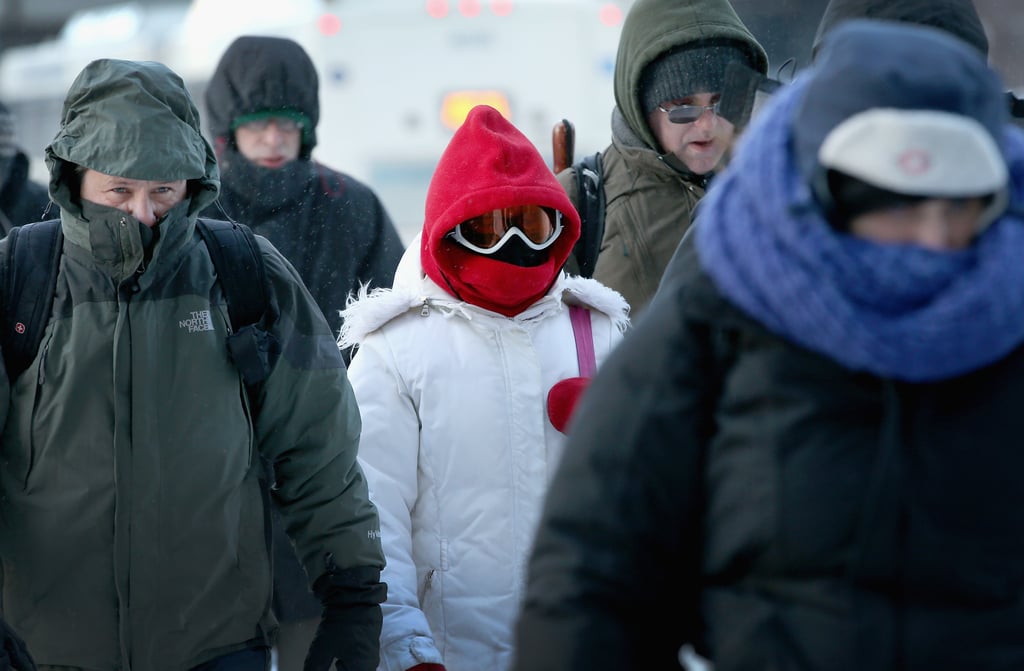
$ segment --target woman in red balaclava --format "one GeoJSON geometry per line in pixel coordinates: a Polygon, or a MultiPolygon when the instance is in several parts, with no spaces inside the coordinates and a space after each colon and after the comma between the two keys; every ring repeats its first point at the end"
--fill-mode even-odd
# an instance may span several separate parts
{"type": "Polygon", "coordinates": [[[365,290],[344,312],[339,345],[356,347],[349,373],[362,416],[360,458],[379,512],[387,565],[382,578],[389,586],[381,642],[381,668],[419,671],[501,669],[511,663],[512,629],[523,587],[523,568],[549,479],[561,454],[570,414],[592,370],[620,340],[628,322],[625,300],[595,280],[565,275],[561,269],[580,233],[580,220],[568,197],[532,143],[494,108],[480,105],[471,110],[439,161],[427,195],[425,225],[404,255],[392,289],[365,290]]]}

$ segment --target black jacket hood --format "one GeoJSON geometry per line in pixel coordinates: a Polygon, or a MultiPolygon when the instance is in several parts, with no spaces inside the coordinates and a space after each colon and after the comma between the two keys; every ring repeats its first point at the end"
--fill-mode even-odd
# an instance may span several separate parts
{"type": "Polygon", "coordinates": [[[814,39],[812,54],[816,57],[824,36],[838,24],[848,19],[867,18],[907,22],[939,28],[967,42],[987,57],[989,45],[982,22],[971,0],[830,0],[824,12],[814,39]]]}
{"type": "Polygon", "coordinates": [[[242,36],[234,40],[222,56],[206,90],[205,99],[210,131],[218,144],[234,145],[231,126],[234,120],[241,116],[264,111],[293,110],[300,112],[310,120],[312,126],[304,133],[300,157],[309,158],[317,143],[316,129],[319,119],[318,77],[315,66],[302,46],[290,39],[265,36],[242,36]]]}

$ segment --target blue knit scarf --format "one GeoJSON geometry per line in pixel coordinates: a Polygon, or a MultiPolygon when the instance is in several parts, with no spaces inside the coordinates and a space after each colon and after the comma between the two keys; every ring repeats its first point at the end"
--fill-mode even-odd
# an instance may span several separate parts
{"type": "Polygon", "coordinates": [[[963,374],[999,360],[1024,341],[1024,217],[1024,134],[1009,128],[1002,140],[1012,179],[1011,208],[964,251],[937,252],[910,245],[878,244],[835,232],[826,223],[806,181],[799,175],[792,149],[790,122],[806,80],[799,78],[774,98],[747,130],[730,165],[712,185],[701,206],[696,242],[701,262],[721,292],[745,312],[782,337],[833,359],[851,369],[913,382],[939,380],[963,374]]]}

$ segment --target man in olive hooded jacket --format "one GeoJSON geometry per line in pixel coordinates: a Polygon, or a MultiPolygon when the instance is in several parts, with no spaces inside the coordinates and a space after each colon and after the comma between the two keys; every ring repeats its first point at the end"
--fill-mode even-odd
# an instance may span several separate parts
{"type": "Polygon", "coordinates": [[[0,556],[3,571],[0,613],[41,666],[140,671],[183,670],[214,661],[218,668],[264,670],[276,625],[270,609],[272,564],[268,547],[268,494],[278,503],[300,558],[324,605],[324,621],[310,651],[308,669],[326,671],[336,657],[347,668],[369,671],[376,666],[384,586],[379,579],[383,563],[378,518],[356,458],[360,417],[332,331],[289,262],[264,238],[257,238],[277,316],[268,327],[279,352],[252,408],[225,343],[231,327],[223,290],[196,227],[197,212],[216,198],[220,182],[214,151],[200,133],[198,112],[180,77],[159,63],[102,59],[86,65],[69,89],[57,135],[46,150],[51,193],[60,210],[64,239],[51,318],[35,359],[17,379],[1,383],[0,556]],[[274,486],[263,487],[264,461],[273,463],[274,486]]]}
{"type": "MultiPolygon", "coordinates": [[[[735,61],[764,75],[768,69],[767,54],[726,0],[637,0],[627,14],[620,37],[614,75],[615,108],[612,113],[612,142],[601,154],[606,208],[604,235],[593,277],[620,292],[631,306],[631,316],[637,317],[657,290],[663,271],[690,224],[697,202],[703,197],[708,182],[725,157],[732,141],[733,125],[716,113],[729,63],[735,61]],[[692,110],[699,116],[685,120],[692,110]]],[[[571,198],[577,199],[576,171],[570,167],[558,175],[571,198]]]]}

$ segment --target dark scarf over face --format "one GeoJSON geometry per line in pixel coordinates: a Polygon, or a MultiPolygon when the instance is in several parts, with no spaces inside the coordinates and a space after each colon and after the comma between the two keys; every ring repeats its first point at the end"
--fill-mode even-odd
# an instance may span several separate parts
{"type": "Polygon", "coordinates": [[[995,221],[968,250],[937,252],[910,245],[879,244],[835,232],[825,220],[795,162],[790,121],[806,82],[799,80],[782,91],[743,136],[745,144],[705,197],[696,234],[701,263],[721,292],[745,312],[780,336],[827,356],[849,368],[911,382],[941,380],[970,372],[1000,359],[1024,341],[1024,270],[1020,250],[1024,248],[1024,222],[1019,214],[1024,204],[1024,136],[1010,129],[1003,139],[1011,174],[1012,212],[995,221]]]}
{"type": "Polygon", "coordinates": [[[274,218],[282,211],[296,208],[307,199],[316,176],[310,161],[300,159],[292,161],[278,168],[265,168],[245,159],[234,147],[224,147],[219,154],[222,169],[221,178],[221,198],[228,202],[234,220],[249,222],[256,222],[274,218]]]}

